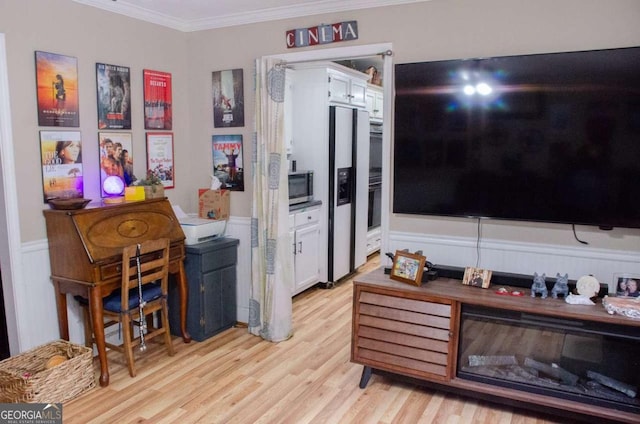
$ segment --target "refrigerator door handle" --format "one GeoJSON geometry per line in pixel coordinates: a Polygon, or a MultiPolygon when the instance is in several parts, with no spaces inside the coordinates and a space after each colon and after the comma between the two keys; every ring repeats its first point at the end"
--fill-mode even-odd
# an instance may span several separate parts
{"type": "Polygon", "coordinates": [[[299,246],[298,253],[302,253],[302,241],[301,241],[299,242],[298,243],[299,246]]]}

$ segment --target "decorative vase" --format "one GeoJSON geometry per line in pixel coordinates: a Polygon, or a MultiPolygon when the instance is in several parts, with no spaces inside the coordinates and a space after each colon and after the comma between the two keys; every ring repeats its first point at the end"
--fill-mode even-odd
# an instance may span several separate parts
{"type": "Polygon", "coordinates": [[[165,196],[164,191],[164,187],[165,186],[157,184],[159,185],[144,186],[145,195],[145,199],[164,198],[165,196]]]}

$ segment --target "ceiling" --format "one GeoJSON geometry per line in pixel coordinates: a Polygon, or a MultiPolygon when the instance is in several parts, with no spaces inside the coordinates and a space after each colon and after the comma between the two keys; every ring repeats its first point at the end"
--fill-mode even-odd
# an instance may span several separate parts
{"type": "Polygon", "coordinates": [[[117,13],[182,31],[187,32],[217,28],[305,16],[401,4],[422,2],[427,0],[72,0],[78,3],[117,13]]]}

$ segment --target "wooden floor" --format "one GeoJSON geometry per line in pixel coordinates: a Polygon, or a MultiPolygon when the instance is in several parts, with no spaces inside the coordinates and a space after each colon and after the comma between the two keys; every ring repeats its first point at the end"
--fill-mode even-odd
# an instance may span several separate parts
{"type": "MultiPolygon", "coordinates": [[[[294,335],[290,340],[276,344],[267,342],[249,334],[245,328],[233,328],[203,342],[184,343],[178,338],[173,339],[177,355],[169,357],[161,344],[151,343],[146,353],[136,359],[138,374],[136,378],[130,378],[123,359],[117,352],[109,352],[111,383],[106,389],[98,387],[63,405],[64,423],[334,423],[475,423],[484,424],[564,423],[568,421],[437,391],[374,374],[365,390],[358,387],[362,366],[350,363],[352,280],[346,280],[330,290],[313,288],[295,297],[293,306],[294,335]]],[[[379,265],[379,258],[375,256],[360,270],[367,270],[379,265]]]]}

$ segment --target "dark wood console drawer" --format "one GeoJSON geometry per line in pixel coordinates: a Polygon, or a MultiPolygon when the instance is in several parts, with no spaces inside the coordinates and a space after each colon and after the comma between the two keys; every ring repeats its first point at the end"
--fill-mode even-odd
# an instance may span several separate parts
{"type": "Polygon", "coordinates": [[[371,291],[356,285],[354,289],[354,338],[352,342],[352,360],[365,365],[411,376],[423,378],[427,376],[432,379],[447,381],[451,378],[452,366],[450,355],[452,344],[451,322],[452,314],[452,305],[450,301],[435,299],[431,301],[412,299],[371,291]]]}

